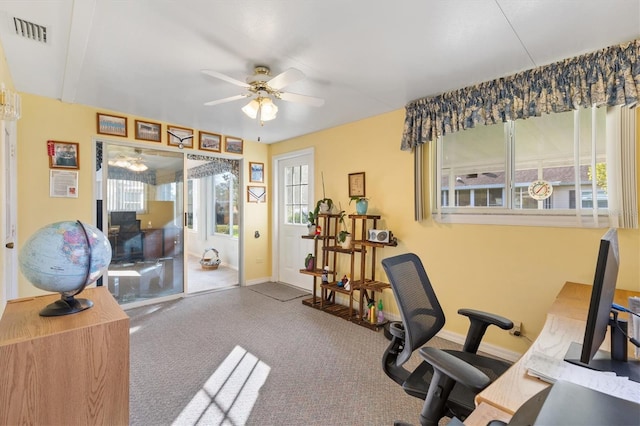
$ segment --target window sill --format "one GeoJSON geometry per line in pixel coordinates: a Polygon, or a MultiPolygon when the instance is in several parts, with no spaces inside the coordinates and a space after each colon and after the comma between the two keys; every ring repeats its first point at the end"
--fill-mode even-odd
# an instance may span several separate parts
{"type": "Polygon", "coordinates": [[[596,218],[590,215],[577,216],[574,214],[570,215],[554,214],[539,214],[521,213],[517,213],[504,214],[488,213],[436,213],[432,214],[433,219],[438,223],[451,224],[471,224],[494,225],[532,226],[555,227],[596,228],[607,228],[611,225],[608,215],[600,215],[596,218]]]}

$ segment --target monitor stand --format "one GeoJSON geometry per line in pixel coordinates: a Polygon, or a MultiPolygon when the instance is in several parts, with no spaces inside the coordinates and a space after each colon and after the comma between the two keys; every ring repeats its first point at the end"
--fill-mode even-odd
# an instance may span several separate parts
{"type": "Polygon", "coordinates": [[[614,311],[613,317],[609,320],[610,344],[611,352],[600,350],[597,351],[588,363],[584,363],[580,360],[582,351],[582,345],[576,342],[572,342],[565,356],[564,360],[570,363],[598,371],[609,372],[614,372],[617,376],[628,377],[631,381],[640,382],[640,360],[628,360],[628,337],[627,335],[628,325],[627,321],[618,319],[617,315],[614,311]]]}

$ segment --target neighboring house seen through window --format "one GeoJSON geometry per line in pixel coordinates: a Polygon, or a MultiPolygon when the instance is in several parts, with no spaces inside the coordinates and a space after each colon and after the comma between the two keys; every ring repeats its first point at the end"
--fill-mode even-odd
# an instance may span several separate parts
{"type": "Polygon", "coordinates": [[[482,126],[445,135],[429,148],[435,173],[432,177],[432,211],[438,220],[445,222],[486,223],[574,226],[609,226],[610,193],[617,181],[606,177],[620,160],[620,151],[610,148],[621,142],[614,141],[610,127],[620,122],[607,119],[608,108],[603,107],[559,113],[487,126],[482,126]],[[597,193],[597,203],[593,202],[593,193],[597,193]]]}

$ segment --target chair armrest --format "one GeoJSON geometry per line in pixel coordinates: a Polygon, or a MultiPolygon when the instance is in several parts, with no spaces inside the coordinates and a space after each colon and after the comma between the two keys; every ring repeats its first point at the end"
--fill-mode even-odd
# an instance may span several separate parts
{"type": "Polygon", "coordinates": [[[508,330],[513,328],[513,322],[506,318],[498,315],[471,309],[459,309],[458,313],[468,317],[470,321],[470,325],[464,345],[463,350],[467,352],[476,353],[479,347],[481,341],[489,325],[495,325],[504,330],[508,330]]]}
{"type": "Polygon", "coordinates": [[[404,342],[405,337],[405,333],[403,324],[400,322],[395,321],[390,323],[389,327],[389,331],[391,335],[400,339],[404,342]]]}
{"type": "Polygon", "coordinates": [[[434,426],[438,425],[440,420],[447,412],[445,405],[456,382],[468,388],[475,394],[487,387],[491,381],[484,373],[473,366],[449,353],[433,347],[423,347],[418,351],[422,357],[433,369],[433,374],[420,416],[420,424],[434,426]]]}
{"type": "Polygon", "coordinates": [[[490,378],[480,370],[463,360],[449,353],[434,347],[424,347],[419,350],[420,354],[425,361],[432,365],[434,369],[442,372],[442,373],[468,388],[477,394],[488,386],[491,382],[490,378]]]}

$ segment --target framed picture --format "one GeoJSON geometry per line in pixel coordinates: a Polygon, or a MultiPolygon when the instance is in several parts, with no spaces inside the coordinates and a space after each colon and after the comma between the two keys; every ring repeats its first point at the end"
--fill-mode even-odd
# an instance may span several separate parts
{"type": "Polygon", "coordinates": [[[180,148],[186,147],[191,148],[193,147],[193,138],[194,136],[193,131],[194,130],[175,126],[167,126],[168,140],[168,145],[173,146],[177,146],[180,148]]]}
{"type": "Polygon", "coordinates": [[[365,192],[365,172],[359,172],[357,173],[350,173],[348,176],[348,187],[349,197],[365,197],[366,193],[365,192]]]}
{"type": "Polygon", "coordinates": [[[128,134],[127,129],[127,118],[118,116],[109,115],[101,113],[97,113],[97,133],[100,134],[113,135],[118,136],[127,137],[128,134]]]}
{"type": "Polygon", "coordinates": [[[199,149],[216,152],[221,152],[221,139],[222,139],[221,135],[217,134],[200,131],[199,134],[199,149]]]}
{"type": "Polygon", "coordinates": [[[252,162],[249,163],[250,167],[250,182],[257,182],[264,183],[264,163],[252,162]]]}
{"type": "Polygon", "coordinates": [[[159,123],[147,122],[139,120],[135,120],[135,138],[141,140],[157,142],[161,142],[161,124],[159,123]]]}
{"type": "Polygon", "coordinates": [[[79,143],[69,142],[62,142],[50,140],[47,143],[47,150],[49,158],[49,168],[70,169],[79,169],[79,143]]]}
{"type": "Polygon", "coordinates": [[[266,187],[262,186],[247,186],[247,202],[252,203],[259,203],[266,202],[266,187]]]}
{"type": "Polygon", "coordinates": [[[243,140],[238,138],[227,136],[225,138],[225,151],[229,153],[240,154],[244,153],[243,152],[243,140]]]}
{"type": "Polygon", "coordinates": [[[78,198],[78,178],[79,172],[77,171],[50,169],[50,197],[69,198],[78,198]]]}

